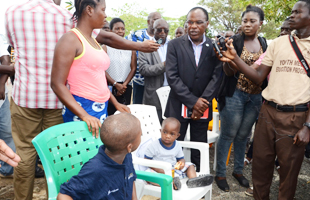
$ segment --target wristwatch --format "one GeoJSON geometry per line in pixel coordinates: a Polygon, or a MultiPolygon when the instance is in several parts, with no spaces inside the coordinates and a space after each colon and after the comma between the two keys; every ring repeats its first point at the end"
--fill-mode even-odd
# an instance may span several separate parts
{"type": "Polygon", "coordinates": [[[115,81],[113,84],[113,86],[115,86],[117,82],[115,81]]]}
{"type": "Polygon", "coordinates": [[[310,123],[306,122],[302,125],[308,127],[310,130],[310,123]]]}

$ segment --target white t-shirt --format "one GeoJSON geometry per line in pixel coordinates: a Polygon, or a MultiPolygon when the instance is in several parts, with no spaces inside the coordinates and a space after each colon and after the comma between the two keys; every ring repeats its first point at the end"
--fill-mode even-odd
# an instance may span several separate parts
{"type": "Polygon", "coordinates": [[[179,141],[175,141],[171,147],[166,147],[161,141],[161,139],[157,139],[159,140],[156,140],[150,144],[149,145],[145,153],[145,158],[154,160],[163,161],[171,163],[172,166],[176,164],[177,161],[184,158],[184,156],[181,145],[177,142],[179,141]]]}
{"type": "Polygon", "coordinates": [[[132,51],[130,50],[121,50],[117,49],[107,46],[107,53],[110,59],[110,65],[106,72],[117,82],[124,82],[127,78],[131,70],[131,65],[132,51]]]}

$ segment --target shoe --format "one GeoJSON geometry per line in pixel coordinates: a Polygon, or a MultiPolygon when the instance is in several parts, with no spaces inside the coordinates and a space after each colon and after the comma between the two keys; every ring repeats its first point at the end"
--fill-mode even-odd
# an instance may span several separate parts
{"type": "Polygon", "coordinates": [[[242,187],[250,188],[249,187],[249,182],[243,175],[239,176],[236,175],[238,174],[233,173],[232,176],[237,179],[237,180],[242,187]]]}
{"type": "Polygon", "coordinates": [[[245,158],[244,159],[244,167],[252,163],[252,159],[251,159],[247,157],[245,158]]]}
{"type": "Polygon", "coordinates": [[[247,190],[245,192],[246,195],[249,196],[253,197],[253,187],[251,187],[247,188],[247,190]]]}
{"type": "Polygon", "coordinates": [[[2,179],[13,178],[13,174],[8,175],[4,175],[0,173],[0,178],[2,179]]]}
{"type": "Polygon", "coordinates": [[[205,175],[197,177],[189,179],[188,179],[186,183],[188,187],[189,188],[202,187],[207,186],[211,184],[212,184],[212,183],[214,179],[213,175],[205,175]]]}
{"type": "Polygon", "coordinates": [[[175,177],[174,179],[173,177],[173,186],[174,190],[178,190],[181,189],[182,184],[181,183],[179,177],[175,177]]]}
{"type": "Polygon", "coordinates": [[[35,172],[35,178],[43,178],[45,175],[44,170],[37,166],[36,165],[35,172]]]}
{"type": "Polygon", "coordinates": [[[218,187],[222,190],[226,192],[229,192],[229,186],[226,179],[227,178],[219,180],[218,177],[215,177],[215,181],[218,187]]]}

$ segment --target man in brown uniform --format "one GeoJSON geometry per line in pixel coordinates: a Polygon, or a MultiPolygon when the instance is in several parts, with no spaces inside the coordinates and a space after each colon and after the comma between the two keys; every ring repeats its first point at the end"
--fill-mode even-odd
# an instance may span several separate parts
{"type": "MultiPolygon", "coordinates": [[[[283,36],[274,40],[267,49],[266,54],[260,66],[256,69],[250,68],[244,64],[236,54],[233,48],[229,47],[227,52],[223,52],[224,57],[222,61],[230,62],[237,65],[237,69],[241,71],[247,77],[257,84],[261,83],[267,76],[270,72],[270,79],[267,87],[261,94],[266,100],[261,109],[254,137],[255,142],[253,160],[253,173],[254,199],[269,199],[270,187],[273,175],[275,157],[277,156],[281,167],[280,176],[280,183],[278,199],[294,199],[298,176],[304,156],[305,145],[309,142],[310,130],[310,117],[307,104],[310,100],[310,79],[298,59],[292,47],[288,36],[283,36]]],[[[299,0],[293,7],[289,22],[292,30],[296,30],[292,34],[305,60],[310,64],[310,0],[299,0]]],[[[231,44],[230,40],[227,44],[231,44]]]]}

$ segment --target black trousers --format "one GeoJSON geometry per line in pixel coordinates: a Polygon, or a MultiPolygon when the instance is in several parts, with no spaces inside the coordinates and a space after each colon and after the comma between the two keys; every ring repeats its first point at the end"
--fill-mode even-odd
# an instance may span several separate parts
{"type": "MultiPolygon", "coordinates": [[[[117,101],[122,104],[127,105],[129,105],[131,101],[132,87],[133,86],[127,85],[127,87],[126,91],[123,95],[119,96],[114,95],[117,101]]],[[[108,116],[113,115],[116,111],[116,110],[115,106],[111,103],[109,101],[108,106],[108,116]]],[[[113,88],[114,90],[114,87],[113,88]]]]}
{"type": "MultiPolygon", "coordinates": [[[[188,126],[189,123],[190,125],[190,141],[204,142],[207,143],[208,141],[207,142],[208,136],[207,138],[207,133],[209,122],[201,121],[200,120],[196,121],[190,119],[186,121],[188,122],[181,122],[180,136],[179,137],[177,140],[181,141],[185,141],[184,140],[188,126]]],[[[200,154],[199,150],[193,149],[191,149],[191,162],[195,164],[196,166],[196,171],[199,172],[200,170],[200,154]]]]}

